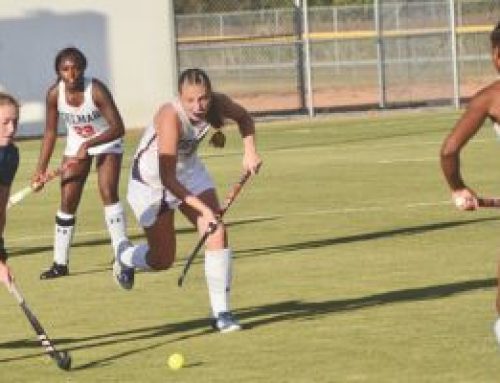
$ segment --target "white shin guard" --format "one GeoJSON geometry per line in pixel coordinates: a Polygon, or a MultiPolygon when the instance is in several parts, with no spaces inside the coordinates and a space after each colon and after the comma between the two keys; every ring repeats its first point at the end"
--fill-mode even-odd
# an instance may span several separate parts
{"type": "Polygon", "coordinates": [[[126,232],[126,218],[123,206],[120,201],[112,205],[108,205],[104,207],[104,211],[105,219],[107,227],[111,240],[115,256],[116,255],[118,244],[123,241],[127,239],[126,232]]]}
{"type": "Polygon", "coordinates": [[[231,263],[232,254],[230,249],[226,248],[227,249],[213,250],[209,250],[205,251],[205,273],[212,312],[213,316],[217,317],[219,313],[230,311],[229,303],[230,290],[232,275],[232,261],[231,263]]]}
{"type": "Polygon", "coordinates": [[[67,265],[69,261],[69,255],[75,224],[75,219],[74,215],[58,211],[56,215],[56,219],[54,241],[54,262],[60,265],[67,265]]]}

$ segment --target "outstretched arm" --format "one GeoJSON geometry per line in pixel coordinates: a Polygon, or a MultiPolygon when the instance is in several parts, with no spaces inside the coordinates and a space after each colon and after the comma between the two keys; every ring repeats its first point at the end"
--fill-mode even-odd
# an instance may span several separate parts
{"type": "Polygon", "coordinates": [[[467,187],[462,177],[460,169],[460,153],[462,149],[466,144],[477,132],[483,124],[489,113],[489,99],[486,91],[475,96],[469,104],[467,109],[455,125],[455,127],[445,140],[441,148],[440,158],[441,160],[441,167],[446,180],[452,192],[452,196],[458,207],[464,210],[474,210],[477,206],[477,201],[476,196],[473,190],[467,187]]]}
{"type": "Polygon", "coordinates": [[[0,282],[1,282],[5,284],[8,289],[13,278],[9,268],[6,263],[7,261],[7,253],[4,247],[4,243],[3,238],[2,236],[0,239],[0,282]]]}
{"type": "Polygon", "coordinates": [[[45,129],[39,156],[38,163],[32,178],[32,183],[43,184],[43,179],[45,174],[53,152],[57,137],[58,113],[57,107],[58,89],[56,84],[51,87],[47,93],[46,100],[46,118],[45,129]]]}
{"type": "Polygon", "coordinates": [[[7,288],[9,288],[13,278],[10,270],[6,263],[4,261],[0,260],[0,282],[4,283],[7,288]]]}
{"type": "Polygon", "coordinates": [[[256,174],[259,170],[263,162],[257,152],[255,134],[255,127],[253,119],[245,108],[232,100],[227,95],[217,93],[212,96],[217,99],[216,101],[220,106],[223,116],[235,121],[238,127],[243,140],[244,151],[243,162],[243,166],[244,170],[256,174]]]}

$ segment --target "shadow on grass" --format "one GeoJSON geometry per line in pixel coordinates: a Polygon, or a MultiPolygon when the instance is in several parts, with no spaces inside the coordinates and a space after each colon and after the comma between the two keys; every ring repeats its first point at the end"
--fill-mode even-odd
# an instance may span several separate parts
{"type": "MultiPolygon", "coordinates": [[[[278,253],[291,252],[325,247],[344,244],[388,238],[399,236],[404,236],[415,235],[438,230],[443,230],[456,227],[474,224],[489,221],[499,221],[500,217],[487,217],[461,221],[455,221],[435,223],[409,227],[365,233],[347,236],[291,243],[280,245],[237,250],[233,251],[235,256],[239,258],[245,258],[278,253]]],[[[198,264],[203,262],[203,257],[194,260],[192,264],[198,264]]]]}
{"type": "Polygon", "coordinates": [[[486,218],[480,218],[462,221],[455,221],[435,223],[416,226],[405,227],[388,230],[364,233],[354,235],[316,240],[292,243],[282,245],[257,248],[253,248],[238,250],[234,252],[238,257],[247,257],[252,256],[267,255],[275,253],[289,252],[303,250],[319,248],[336,245],[387,238],[402,236],[407,236],[420,234],[438,230],[442,230],[489,221],[499,221],[500,217],[488,217],[486,218]]]}
{"type": "MultiPolygon", "coordinates": [[[[170,343],[173,343],[195,337],[209,334],[213,332],[206,318],[177,323],[155,326],[146,327],[132,330],[119,331],[87,337],[77,338],[62,338],[54,339],[53,342],[59,351],[63,351],[88,350],[93,348],[117,344],[123,344],[140,340],[155,339],[178,334],[173,338],[142,347],[138,347],[83,364],[73,367],[72,370],[78,370],[107,365],[111,361],[134,354],[157,348],[170,343]],[[60,347],[63,345],[71,345],[78,342],[78,345],[67,347],[60,347]]],[[[41,350],[40,343],[34,340],[27,340],[22,340],[0,343],[0,348],[9,349],[20,349],[31,348],[41,350]]],[[[0,364],[20,360],[28,359],[38,357],[44,354],[43,352],[38,352],[33,354],[16,357],[0,359],[0,364]]],[[[193,368],[201,363],[193,363],[193,368]]]]}
{"type": "MultiPolygon", "coordinates": [[[[25,247],[9,247],[9,257],[15,257],[52,251],[54,245],[43,245],[45,246],[25,247]]],[[[85,241],[79,241],[72,244],[72,248],[89,247],[110,244],[110,240],[108,236],[85,241]]],[[[238,220],[226,223],[226,226],[230,227],[249,224],[278,219],[277,217],[265,217],[261,218],[257,218],[242,220],[238,220]]],[[[175,230],[177,234],[194,233],[196,229],[192,228],[183,228],[175,230]]],[[[143,233],[138,233],[140,234],[129,235],[129,239],[134,240],[144,240],[145,237],[143,233]]]]}
{"type": "Polygon", "coordinates": [[[494,288],[497,284],[497,278],[487,278],[483,279],[407,289],[404,289],[369,295],[363,297],[340,300],[336,300],[317,302],[305,302],[296,300],[281,302],[264,306],[260,306],[237,310],[238,318],[243,320],[247,319],[246,326],[248,328],[264,325],[275,322],[298,319],[313,319],[323,315],[348,311],[352,311],[389,304],[403,303],[415,301],[421,301],[444,298],[455,295],[474,291],[494,288]]]}
{"type": "MultiPolygon", "coordinates": [[[[240,309],[235,311],[238,317],[243,322],[246,329],[283,321],[315,319],[320,316],[371,308],[383,305],[443,298],[472,291],[493,288],[496,284],[496,278],[482,279],[415,288],[390,291],[356,298],[333,300],[318,302],[308,302],[293,300],[271,304],[240,309]]],[[[196,319],[177,323],[126,330],[80,338],[59,338],[54,343],[59,346],[66,345],[65,350],[70,351],[83,349],[87,350],[104,346],[173,336],[175,337],[143,347],[131,349],[77,366],[72,370],[80,370],[105,366],[111,362],[130,355],[157,348],[167,344],[205,335],[212,332],[206,319],[196,319]]],[[[12,349],[39,348],[38,342],[30,340],[18,340],[0,344],[0,348],[12,349]]],[[[40,353],[0,359],[0,363],[4,363],[37,357],[44,353],[40,353]]]]}

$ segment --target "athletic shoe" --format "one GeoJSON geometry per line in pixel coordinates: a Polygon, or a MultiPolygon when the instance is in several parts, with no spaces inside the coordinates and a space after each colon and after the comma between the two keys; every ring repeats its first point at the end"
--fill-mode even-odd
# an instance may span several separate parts
{"type": "Polygon", "coordinates": [[[496,338],[497,341],[500,346],[500,318],[499,318],[495,321],[494,326],[494,331],[496,338]]]}
{"type": "Polygon", "coordinates": [[[241,326],[238,322],[233,316],[231,312],[222,312],[218,314],[217,318],[213,318],[211,324],[214,329],[215,330],[223,333],[241,330],[241,326]]]}
{"type": "Polygon", "coordinates": [[[40,274],[40,278],[41,280],[48,279],[52,279],[61,277],[66,276],[69,274],[68,266],[66,265],[61,265],[54,262],[50,268],[40,274]]]}
{"type": "Polygon", "coordinates": [[[127,267],[120,261],[120,257],[123,252],[128,248],[133,246],[131,242],[127,240],[124,240],[118,245],[117,250],[117,257],[114,261],[113,266],[113,275],[117,283],[124,289],[129,290],[133,288],[135,271],[134,268],[127,267]]]}

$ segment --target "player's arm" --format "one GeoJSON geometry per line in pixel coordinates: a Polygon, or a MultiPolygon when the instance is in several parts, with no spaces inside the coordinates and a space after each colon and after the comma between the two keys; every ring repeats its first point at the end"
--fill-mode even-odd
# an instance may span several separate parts
{"type": "Polygon", "coordinates": [[[235,121],[237,125],[243,140],[244,151],[243,166],[245,171],[249,171],[253,174],[257,173],[263,162],[257,152],[255,136],[255,126],[254,121],[246,109],[239,104],[230,99],[227,95],[216,93],[213,96],[219,106],[224,117],[235,121]]]}
{"type": "Polygon", "coordinates": [[[470,102],[466,110],[455,125],[452,131],[445,140],[441,148],[440,158],[443,173],[452,193],[452,198],[458,208],[462,210],[475,210],[478,206],[477,196],[471,188],[467,187],[462,177],[460,167],[460,153],[462,149],[466,144],[477,132],[490,114],[489,111],[491,103],[491,92],[486,90],[477,94],[470,102]]]}
{"type": "Polygon", "coordinates": [[[31,182],[41,184],[43,183],[43,178],[45,174],[52,155],[57,138],[58,114],[57,106],[58,94],[58,88],[56,83],[48,91],[46,97],[46,116],[44,136],[43,137],[37,166],[31,182]]]}
{"type": "Polygon", "coordinates": [[[5,284],[8,289],[10,285],[13,278],[11,272],[9,268],[4,260],[0,259],[0,282],[1,282],[5,284]]]}
{"type": "Polygon", "coordinates": [[[215,222],[215,218],[210,208],[206,205],[197,197],[189,192],[178,180],[176,175],[177,155],[177,150],[180,134],[181,124],[174,108],[170,105],[164,105],[159,111],[155,118],[154,122],[157,135],[159,159],[159,167],[160,177],[163,185],[167,189],[179,199],[196,210],[210,222],[215,222]]]}
{"type": "Polygon", "coordinates": [[[0,282],[4,283],[8,288],[12,280],[12,276],[9,268],[6,263],[7,261],[8,256],[4,246],[3,238],[1,238],[0,243],[0,282]]]}
{"type": "Polygon", "coordinates": [[[82,144],[83,148],[78,152],[86,151],[88,148],[115,140],[123,136],[125,132],[124,124],[120,114],[112,96],[107,87],[100,81],[96,79],[93,79],[92,94],[93,100],[95,104],[100,111],[102,115],[107,122],[109,129],[94,137],[86,141],[82,144]]]}
{"type": "Polygon", "coordinates": [[[462,189],[466,187],[460,171],[460,152],[465,145],[478,131],[488,116],[489,104],[487,94],[483,93],[478,93],[470,102],[466,110],[455,125],[452,131],[445,140],[441,148],[440,156],[443,173],[452,191],[462,189]]]}

